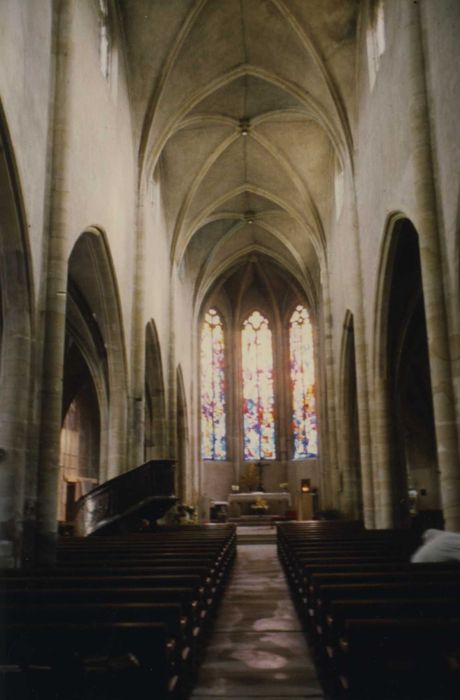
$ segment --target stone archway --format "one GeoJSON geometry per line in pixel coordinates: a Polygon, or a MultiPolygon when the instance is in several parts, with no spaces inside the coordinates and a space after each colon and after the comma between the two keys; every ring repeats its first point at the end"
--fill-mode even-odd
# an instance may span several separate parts
{"type": "Polygon", "coordinates": [[[100,328],[84,297],[69,273],[66,313],[66,330],[63,377],[62,418],[59,467],[60,467],[58,517],[59,521],[69,523],[73,521],[74,502],[100,481],[100,458],[102,433],[107,431],[108,396],[107,355],[100,328]],[[104,431],[101,430],[101,413],[104,418],[104,431]]]}
{"type": "Polygon", "coordinates": [[[390,235],[383,269],[380,328],[380,363],[378,375],[378,407],[377,444],[380,478],[380,503],[386,525],[408,525],[416,510],[426,522],[440,522],[441,514],[435,429],[423,288],[418,234],[411,221],[405,218],[397,218],[390,235]]]}
{"type": "Polygon", "coordinates": [[[33,337],[33,291],[29,247],[20,185],[6,120],[0,103],[0,315],[1,319],[0,414],[0,565],[11,566],[22,557],[20,541],[26,549],[28,521],[34,522],[35,515],[36,482],[34,473],[27,473],[28,455],[28,426],[32,417],[32,402],[30,398],[31,356],[33,337]]]}
{"type": "Polygon", "coordinates": [[[96,486],[99,481],[100,423],[99,407],[95,389],[90,375],[81,357],[78,389],[65,413],[61,431],[59,512],[58,517],[60,522],[72,523],[74,519],[74,509],[77,499],[96,486]]]}
{"type": "MultiPolygon", "coordinates": [[[[92,228],[85,231],[78,239],[69,258],[68,275],[68,300],[66,310],[67,347],[71,347],[72,342],[76,343],[85,362],[93,383],[100,411],[100,455],[99,480],[103,481],[117,475],[132,466],[127,463],[126,433],[127,417],[127,380],[125,348],[118,290],[108,245],[104,233],[98,229],[92,228]]],[[[70,367],[64,366],[64,388],[68,380],[66,374],[70,367]]]]}

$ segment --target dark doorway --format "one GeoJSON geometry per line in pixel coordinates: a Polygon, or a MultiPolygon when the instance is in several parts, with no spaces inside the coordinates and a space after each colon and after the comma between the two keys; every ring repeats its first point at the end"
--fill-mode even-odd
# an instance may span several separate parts
{"type": "Polygon", "coordinates": [[[410,221],[403,219],[396,224],[390,255],[390,289],[388,301],[387,365],[390,457],[395,523],[405,525],[419,510],[432,511],[439,509],[439,493],[434,422],[426,323],[421,271],[418,235],[410,221]]]}

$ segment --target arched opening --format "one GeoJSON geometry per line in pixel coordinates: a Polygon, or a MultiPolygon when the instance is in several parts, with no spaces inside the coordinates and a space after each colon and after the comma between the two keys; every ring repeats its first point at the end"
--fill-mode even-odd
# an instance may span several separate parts
{"type": "Polygon", "coordinates": [[[270,328],[268,319],[255,309],[243,323],[241,338],[242,346],[243,411],[244,461],[276,459],[275,433],[273,362],[272,332],[270,328]]]}
{"type": "Polygon", "coordinates": [[[363,517],[360,444],[357,396],[357,382],[353,315],[348,311],[344,326],[344,331],[342,347],[342,389],[341,412],[342,416],[341,445],[342,452],[340,478],[341,509],[347,517],[358,519],[363,517]]]}
{"type": "Polygon", "coordinates": [[[69,258],[66,318],[66,352],[64,364],[64,384],[63,417],[89,374],[93,387],[93,393],[97,398],[100,433],[98,478],[100,482],[118,475],[130,466],[126,461],[126,432],[127,416],[126,363],[119,296],[109,249],[104,234],[99,229],[91,228],[84,232],[78,239],[69,258]]]}
{"type": "Polygon", "coordinates": [[[145,460],[166,458],[167,449],[165,411],[165,399],[161,352],[157,331],[153,319],[146,325],[145,342],[145,381],[144,454],[145,460]]]}
{"type": "Polygon", "coordinates": [[[418,513],[429,521],[429,513],[436,521],[436,514],[440,514],[440,504],[434,420],[425,312],[418,235],[412,223],[405,218],[396,222],[390,245],[388,283],[385,348],[387,391],[386,405],[387,409],[390,476],[392,496],[393,517],[396,524],[408,524],[410,515],[414,516],[418,513]]]}
{"type": "Polygon", "coordinates": [[[5,117],[0,103],[0,321],[1,325],[0,364],[0,451],[1,457],[0,480],[0,540],[2,544],[0,565],[11,566],[18,562],[28,546],[29,531],[32,539],[36,514],[36,473],[27,473],[28,455],[28,426],[31,420],[32,403],[30,395],[33,292],[29,247],[21,191],[12,147],[5,117]]]}
{"type": "Polygon", "coordinates": [[[187,473],[189,450],[189,441],[187,415],[187,409],[184,384],[181,367],[177,368],[177,400],[176,437],[176,469],[175,476],[176,496],[180,504],[186,502],[187,496],[187,473]]]}
{"type": "Polygon", "coordinates": [[[66,355],[66,377],[68,385],[65,400],[66,404],[70,400],[69,406],[65,405],[61,432],[60,471],[59,521],[71,524],[74,520],[76,500],[85,494],[99,482],[100,416],[96,391],[89,369],[76,345],[66,355]]]}
{"type": "Polygon", "coordinates": [[[107,352],[100,327],[83,292],[73,276],[73,263],[69,270],[66,313],[66,336],[64,358],[62,420],[59,462],[60,466],[58,518],[63,527],[71,527],[74,519],[75,501],[98,484],[101,478],[100,462],[102,438],[101,423],[101,412],[106,422],[108,398],[107,352]]]}

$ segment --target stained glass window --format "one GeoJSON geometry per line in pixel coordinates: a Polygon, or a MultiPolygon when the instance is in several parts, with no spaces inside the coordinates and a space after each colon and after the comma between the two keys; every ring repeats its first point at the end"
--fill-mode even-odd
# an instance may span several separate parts
{"type": "Polygon", "coordinates": [[[273,390],[273,370],[272,335],[268,321],[259,311],[254,311],[244,323],[242,333],[243,402],[244,460],[275,459],[275,454],[274,395],[273,390]]]}
{"type": "Polygon", "coordinates": [[[109,78],[110,69],[111,47],[110,24],[109,8],[107,0],[99,0],[99,47],[100,69],[105,79],[109,78]]]}
{"type": "Polygon", "coordinates": [[[203,459],[226,460],[225,390],[224,357],[224,332],[221,318],[215,309],[210,309],[205,316],[201,333],[201,450],[203,459]]]}
{"type": "Polygon", "coordinates": [[[316,456],[318,451],[317,444],[317,432],[315,398],[315,381],[312,327],[307,310],[299,304],[291,316],[289,333],[290,341],[290,373],[292,385],[293,406],[292,425],[294,444],[294,458],[304,458],[316,456]]]}

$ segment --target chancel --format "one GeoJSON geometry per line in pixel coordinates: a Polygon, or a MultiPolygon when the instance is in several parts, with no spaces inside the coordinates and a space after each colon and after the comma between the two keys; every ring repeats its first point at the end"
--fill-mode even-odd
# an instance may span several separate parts
{"type": "Polygon", "coordinates": [[[0,0],[0,695],[8,700],[180,700],[224,697],[315,698],[337,700],[457,700],[460,696],[460,569],[445,547],[412,560],[426,530],[460,533],[460,1],[454,0],[0,0]]]}
{"type": "Polygon", "coordinates": [[[262,502],[267,515],[274,516],[285,516],[292,503],[290,492],[266,492],[257,490],[249,493],[240,492],[236,494],[231,493],[228,497],[229,509],[230,516],[251,515],[251,509],[257,506],[257,502],[262,502]]]}

